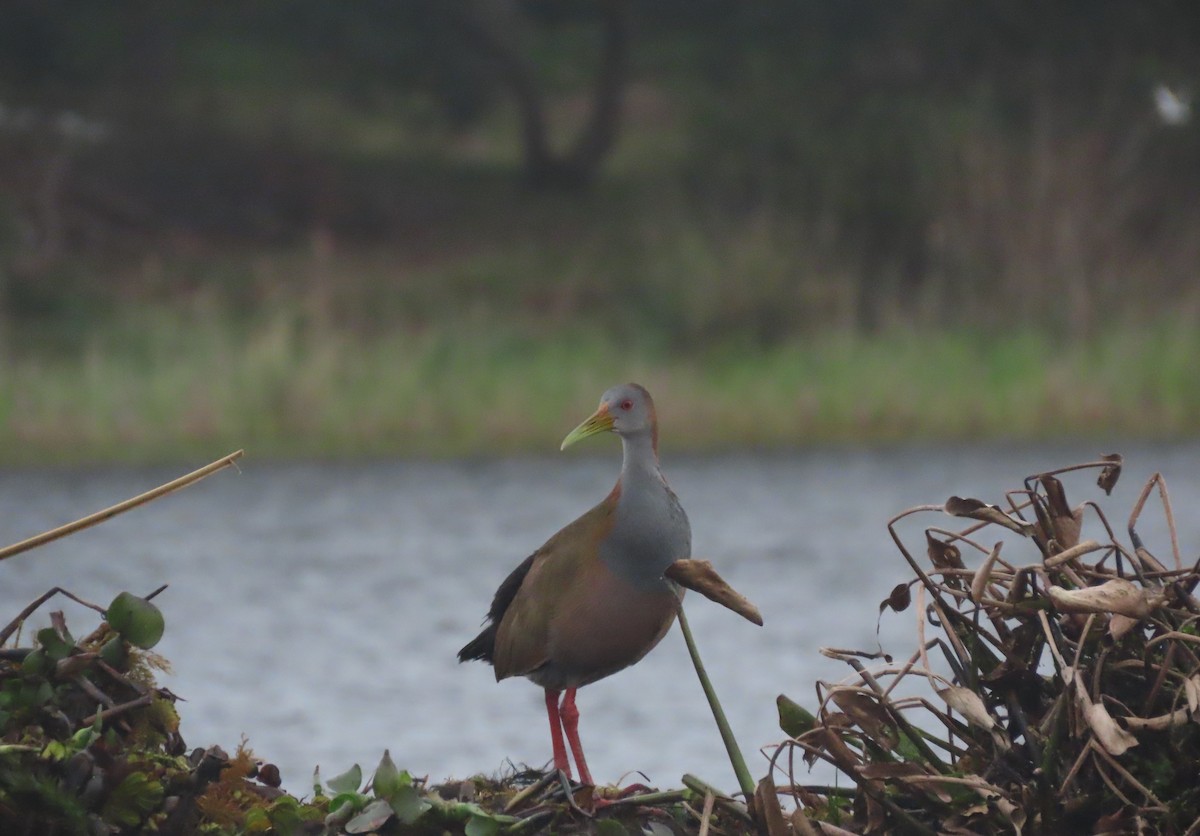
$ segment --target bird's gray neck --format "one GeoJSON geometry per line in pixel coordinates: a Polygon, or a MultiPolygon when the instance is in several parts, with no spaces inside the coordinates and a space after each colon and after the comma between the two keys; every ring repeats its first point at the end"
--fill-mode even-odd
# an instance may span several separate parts
{"type": "Polygon", "coordinates": [[[657,454],[650,433],[622,437],[623,459],[620,481],[622,496],[631,489],[637,492],[645,490],[656,491],[666,489],[666,482],[660,468],[657,454]]]}
{"type": "Polygon", "coordinates": [[[663,584],[662,574],[674,560],[690,557],[690,527],[685,513],[667,483],[660,469],[651,434],[622,437],[624,457],[618,488],[617,505],[613,526],[601,550],[601,556],[615,573],[634,584],[645,587],[663,584]]]}

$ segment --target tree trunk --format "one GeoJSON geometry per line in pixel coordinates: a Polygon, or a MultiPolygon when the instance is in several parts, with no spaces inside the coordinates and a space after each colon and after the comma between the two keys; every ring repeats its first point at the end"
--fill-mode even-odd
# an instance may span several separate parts
{"type": "Polygon", "coordinates": [[[630,32],[630,10],[628,0],[602,0],[603,40],[589,115],[567,152],[559,154],[552,147],[543,96],[536,83],[532,66],[521,54],[512,34],[507,35],[493,22],[491,26],[479,12],[459,7],[454,16],[463,35],[480,50],[493,65],[500,80],[512,95],[520,117],[526,180],[535,188],[579,189],[591,185],[617,140],[623,103],[630,32]]]}

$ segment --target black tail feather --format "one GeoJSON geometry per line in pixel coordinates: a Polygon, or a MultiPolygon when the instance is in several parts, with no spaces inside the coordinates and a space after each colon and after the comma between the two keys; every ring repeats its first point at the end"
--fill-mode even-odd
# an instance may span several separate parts
{"type": "Polygon", "coordinates": [[[458,659],[460,663],[473,660],[479,660],[492,664],[496,631],[495,623],[491,623],[470,642],[458,651],[458,659]]]}
{"type": "Polygon", "coordinates": [[[490,664],[494,662],[494,649],[497,629],[507,609],[516,595],[532,565],[535,555],[531,555],[522,562],[502,583],[495,594],[487,616],[488,624],[476,637],[458,652],[459,663],[471,660],[481,660],[490,664]]]}

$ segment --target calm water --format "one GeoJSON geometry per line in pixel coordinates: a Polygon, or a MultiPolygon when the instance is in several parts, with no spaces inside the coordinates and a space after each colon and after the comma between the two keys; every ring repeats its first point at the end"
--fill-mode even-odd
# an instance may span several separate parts
{"type": "MultiPolygon", "coordinates": [[[[398,764],[436,779],[499,770],[507,758],[540,766],[550,755],[541,691],[522,679],[495,684],[489,666],[456,664],[455,651],[476,632],[494,589],[507,572],[559,527],[605,495],[616,475],[616,443],[602,456],[445,463],[269,464],[255,461],[76,536],[0,564],[0,621],[55,584],[104,606],[121,589],[144,593],[165,582],[171,587],[157,599],[168,621],[161,649],[176,669],[163,683],[184,698],[182,733],[190,746],[218,743],[231,750],[244,734],[259,757],[279,763],[288,789],[305,793],[314,765],[330,776],[359,761],[369,773],[386,747],[398,764]]],[[[1090,446],[818,451],[784,456],[668,457],[663,466],[692,519],[695,550],[760,607],[766,626],[760,629],[695,595],[688,598],[689,617],[706,662],[756,776],[766,764],[755,750],[778,740],[773,701],[781,691],[811,706],[815,679],[838,679],[850,669],[819,656],[819,646],[874,648],[878,602],[908,574],[883,525],[897,510],[959,494],[997,502],[1027,474],[1110,451],[1090,446]]],[[[640,665],[580,691],[581,733],[595,778],[610,781],[638,769],[659,785],[675,785],[686,770],[732,790],[736,785],[677,628],[640,665]]],[[[0,542],[16,541],[156,486],[186,468],[6,472],[0,475],[0,542]]],[[[1200,549],[1200,445],[1112,445],[1126,455],[1127,467],[1116,494],[1103,505],[1120,531],[1143,481],[1157,468],[1168,477],[1187,561],[1200,549]]],[[[879,637],[885,649],[905,657],[915,645],[911,614],[884,616],[879,637]]],[[[1090,476],[1066,482],[1072,503],[1101,496],[1090,476]]],[[[69,623],[81,634],[95,624],[93,614],[63,600],[69,623]]],[[[1160,524],[1142,530],[1152,550],[1170,556],[1160,524]]],[[[33,626],[49,623],[44,607],[33,626]]]]}

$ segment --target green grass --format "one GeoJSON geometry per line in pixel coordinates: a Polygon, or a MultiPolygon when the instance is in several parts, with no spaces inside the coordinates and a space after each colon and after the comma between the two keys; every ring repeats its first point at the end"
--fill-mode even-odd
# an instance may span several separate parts
{"type": "Polygon", "coordinates": [[[276,304],[271,315],[238,318],[204,306],[186,313],[160,306],[113,313],[73,346],[11,352],[0,370],[0,460],[8,464],[109,460],[155,460],[218,455],[238,447],[262,456],[388,455],[439,456],[555,451],[562,436],[593,408],[604,387],[637,379],[657,395],[665,449],[674,451],[929,439],[1190,436],[1200,430],[1200,377],[1193,372],[1200,336],[1195,329],[1167,324],[1112,331],[1090,342],[1058,344],[1042,332],[1009,332],[985,336],[900,330],[870,338],[833,331],[765,348],[737,341],[682,351],[612,336],[600,328],[470,314],[424,326],[362,331],[332,324],[300,305],[276,304]]]}

